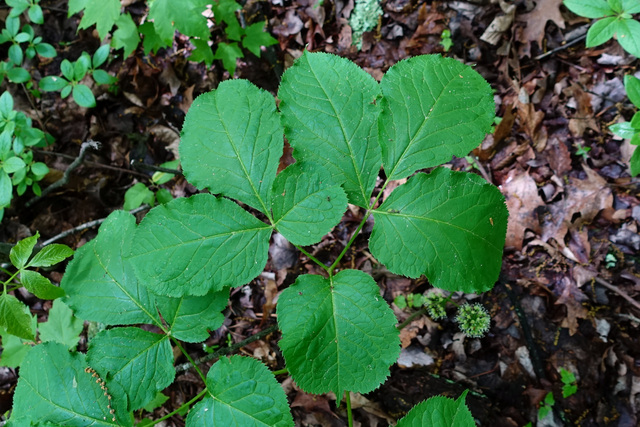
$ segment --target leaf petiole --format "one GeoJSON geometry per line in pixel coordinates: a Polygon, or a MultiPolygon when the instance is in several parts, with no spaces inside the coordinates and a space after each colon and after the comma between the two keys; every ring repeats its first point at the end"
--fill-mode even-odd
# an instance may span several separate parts
{"type": "Polygon", "coordinates": [[[157,424],[181,412],[186,408],[191,406],[194,403],[205,395],[209,391],[206,387],[193,398],[179,407],[179,408],[164,416],[156,420],[154,420],[147,426],[152,426],[157,424]]]}

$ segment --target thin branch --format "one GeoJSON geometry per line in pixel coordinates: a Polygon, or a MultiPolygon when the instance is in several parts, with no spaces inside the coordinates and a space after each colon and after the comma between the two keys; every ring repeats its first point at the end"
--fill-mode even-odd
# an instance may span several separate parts
{"type": "MultiPolygon", "coordinates": [[[[277,325],[273,325],[249,337],[244,340],[229,347],[224,348],[195,360],[195,364],[202,364],[206,362],[220,357],[234,352],[250,343],[258,340],[278,330],[277,325]]],[[[184,372],[192,368],[192,363],[184,363],[176,366],[176,373],[184,372]]]]}
{"type": "MultiPolygon", "coordinates": [[[[45,246],[52,243],[57,241],[69,235],[76,233],[80,231],[98,226],[104,222],[108,218],[101,218],[80,225],[71,229],[64,231],[57,235],[41,243],[41,246],[45,246]]],[[[134,214],[141,212],[150,208],[150,206],[145,204],[128,212],[134,214]]]]}
{"type": "MultiPolygon", "coordinates": [[[[107,169],[119,172],[133,175],[149,179],[149,175],[141,172],[101,163],[87,160],[83,161],[83,165],[99,168],[107,169]]],[[[43,150],[35,149],[31,149],[36,153],[44,155],[50,155],[73,160],[77,157],[62,153],[52,152],[43,150]]]]}
{"type": "Polygon", "coordinates": [[[586,38],[586,34],[584,34],[569,41],[562,45],[543,54],[539,55],[534,58],[534,60],[540,60],[552,55],[573,45],[585,39],[586,38]]]}
{"type": "Polygon", "coordinates": [[[640,303],[632,298],[626,293],[617,287],[598,277],[595,277],[595,281],[601,285],[612,291],[616,293],[626,300],[637,309],[640,310],[640,303]]]}
{"type": "Polygon", "coordinates": [[[86,154],[87,149],[91,148],[94,149],[98,149],[100,144],[98,141],[89,140],[82,143],[78,157],[71,163],[65,171],[62,178],[52,184],[43,190],[40,196],[35,197],[25,204],[27,208],[31,206],[43,198],[54,190],[67,184],[69,180],[71,172],[81,164],[86,154]]]}

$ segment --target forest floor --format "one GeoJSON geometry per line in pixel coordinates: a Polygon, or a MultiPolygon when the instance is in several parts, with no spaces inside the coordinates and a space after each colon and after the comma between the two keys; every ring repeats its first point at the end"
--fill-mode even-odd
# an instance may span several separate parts
{"type": "MultiPolygon", "coordinates": [[[[353,60],[378,80],[395,62],[413,55],[439,53],[471,64],[494,88],[499,125],[469,157],[452,159],[452,169],[473,171],[499,187],[507,200],[510,216],[501,278],[491,292],[466,298],[483,304],[493,317],[489,334],[481,339],[464,338],[452,317],[436,323],[425,315],[415,317],[401,333],[403,352],[388,381],[379,389],[353,401],[356,426],[388,425],[418,402],[438,393],[457,398],[464,389],[472,390],[467,402],[481,425],[522,426],[535,421],[541,402],[550,391],[556,396],[552,415],[537,425],[636,426],[640,423],[640,180],[630,177],[628,167],[632,146],[607,130],[609,125],[630,119],[634,109],[624,94],[623,77],[636,72],[637,61],[613,42],[587,50],[583,40],[569,46],[564,43],[582,35],[590,21],[572,15],[556,0],[503,2],[383,0],[384,13],[375,32],[366,33],[361,51],[352,46],[348,17],[353,9],[354,1],[274,0],[265,3],[247,2],[243,14],[264,16],[279,44],[268,48],[260,59],[250,54],[238,63],[237,75],[275,94],[281,73],[306,49],[333,53],[353,60]],[[577,393],[562,399],[560,368],[576,374],[577,393]],[[440,40],[445,29],[452,32],[452,48],[445,52],[440,40]]],[[[36,112],[22,92],[13,93],[18,107],[34,117],[40,114],[57,143],[36,155],[52,169],[42,187],[57,181],[79,152],[82,141],[100,141],[100,149],[89,151],[66,185],[26,208],[30,193],[16,200],[0,225],[0,241],[12,243],[37,232],[45,240],[122,208],[125,191],[137,182],[148,184],[152,171],[145,168],[175,159],[182,122],[194,98],[230,77],[217,62],[210,68],[186,60],[179,38],[174,48],[149,57],[139,54],[111,62],[108,68],[119,80],[117,93],[97,93],[98,106],[87,110],[55,94],[46,94],[36,112]]],[[[298,274],[316,269],[307,258],[274,239],[265,273],[248,285],[233,290],[224,326],[212,333],[208,346],[235,344],[265,328],[276,293],[293,282],[298,274]]],[[[390,304],[399,295],[426,292],[430,287],[426,279],[411,280],[388,273],[367,251],[368,228],[342,262],[372,273],[390,304]]],[[[287,378],[283,381],[297,425],[344,426],[347,420],[333,397],[308,395],[287,378]]],[[[92,31],[77,31],[78,19],[46,7],[44,33],[53,40],[71,42],[49,67],[54,75],[62,58],[76,59],[83,50],[92,51],[101,43],[92,31]]],[[[353,207],[329,236],[310,250],[320,259],[336,259],[364,214],[353,207]]],[[[176,409],[203,386],[195,373],[181,372],[166,393],[170,399],[150,417],[157,418],[176,409]]],[[[273,333],[238,350],[258,358],[275,370],[284,366],[277,344],[279,333],[273,333]]],[[[18,373],[6,368],[0,376],[1,413],[9,409],[18,373]]],[[[75,249],[94,238],[98,229],[89,227],[58,240],[75,249]]],[[[179,175],[164,186],[176,197],[189,196],[197,191],[179,175]]],[[[51,305],[26,294],[20,297],[44,320],[51,305]]],[[[400,322],[416,310],[393,307],[400,322]]],[[[61,279],[63,268],[48,274],[55,283],[61,279]]],[[[187,348],[195,357],[204,354],[199,345],[187,348]]],[[[185,425],[178,415],[165,425],[185,425]]]]}

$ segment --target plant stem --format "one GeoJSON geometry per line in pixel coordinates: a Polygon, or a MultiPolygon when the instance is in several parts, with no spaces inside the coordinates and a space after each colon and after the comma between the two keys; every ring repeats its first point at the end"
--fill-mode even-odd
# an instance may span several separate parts
{"type": "Polygon", "coordinates": [[[349,427],[353,427],[353,418],[351,404],[350,396],[350,392],[349,391],[345,391],[345,397],[346,407],[348,419],[348,425],[349,427]]]}
{"type": "Polygon", "coordinates": [[[296,245],[295,246],[295,247],[311,260],[317,264],[324,269],[324,270],[328,272],[330,271],[330,267],[328,267],[307,251],[300,246],[296,245]]]}
{"type": "Polygon", "coordinates": [[[334,262],[328,269],[329,276],[332,277],[334,269],[335,269],[342,258],[346,253],[353,243],[366,222],[369,214],[369,209],[367,211],[358,227],[347,244],[343,250],[334,262]]]}
{"type": "Polygon", "coordinates": [[[414,319],[427,313],[427,309],[428,308],[424,307],[410,315],[407,319],[397,326],[397,330],[401,330],[412,322],[414,319]]]}
{"type": "Polygon", "coordinates": [[[285,368],[275,371],[272,372],[274,376],[285,374],[289,374],[287,373],[289,372],[287,368],[285,368]]]}
{"type": "Polygon", "coordinates": [[[198,400],[209,391],[206,387],[202,391],[193,398],[179,407],[179,408],[168,414],[158,419],[153,421],[152,424],[147,424],[151,426],[155,425],[171,417],[180,412],[186,407],[187,407],[191,406],[194,402],[198,400]]]}
{"type": "Polygon", "coordinates": [[[172,337],[171,339],[177,347],[178,347],[188,360],[189,362],[195,369],[205,385],[206,387],[206,378],[193,359],[186,351],[182,346],[178,340],[172,337]]]}
{"type": "Polygon", "coordinates": [[[223,348],[215,352],[198,359],[195,363],[186,363],[176,366],[176,372],[179,373],[188,370],[192,365],[201,364],[207,361],[215,359],[227,354],[232,353],[248,344],[274,332],[278,329],[276,324],[269,327],[253,335],[238,343],[226,348],[223,348]]]}

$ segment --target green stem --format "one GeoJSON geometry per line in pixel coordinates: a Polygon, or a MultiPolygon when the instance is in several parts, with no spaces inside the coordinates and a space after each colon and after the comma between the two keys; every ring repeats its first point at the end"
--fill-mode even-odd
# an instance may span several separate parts
{"type": "Polygon", "coordinates": [[[208,392],[208,388],[204,388],[200,393],[190,400],[182,405],[177,409],[170,413],[158,419],[153,421],[149,426],[153,426],[175,415],[180,412],[185,408],[190,406],[208,392]]]}
{"type": "MultiPolygon", "coordinates": [[[[7,286],[10,285],[8,284],[14,280],[14,278],[23,270],[18,270],[10,276],[7,280],[3,282],[3,288],[4,293],[7,293],[7,286]]],[[[10,274],[9,272],[8,274],[10,274]]]]}
{"type": "Polygon", "coordinates": [[[330,268],[325,265],[319,260],[312,255],[307,251],[300,246],[296,245],[294,246],[311,260],[317,264],[321,267],[326,271],[329,272],[330,268]]]}
{"type": "Polygon", "coordinates": [[[289,372],[287,368],[283,368],[283,369],[271,372],[275,375],[274,376],[285,374],[289,374],[287,373],[289,372]]]}
{"type": "Polygon", "coordinates": [[[171,339],[174,343],[180,350],[185,356],[189,362],[195,369],[201,378],[204,384],[206,385],[206,378],[195,362],[182,346],[178,340],[172,337],[171,339]]]}
{"type": "Polygon", "coordinates": [[[427,313],[427,309],[428,308],[424,307],[410,315],[407,319],[397,326],[397,330],[401,330],[412,322],[414,319],[427,313]]]}
{"type": "Polygon", "coordinates": [[[353,418],[351,404],[350,396],[350,392],[349,391],[345,391],[345,397],[346,407],[348,419],[348,427],[353,427],[353,418]]]}

